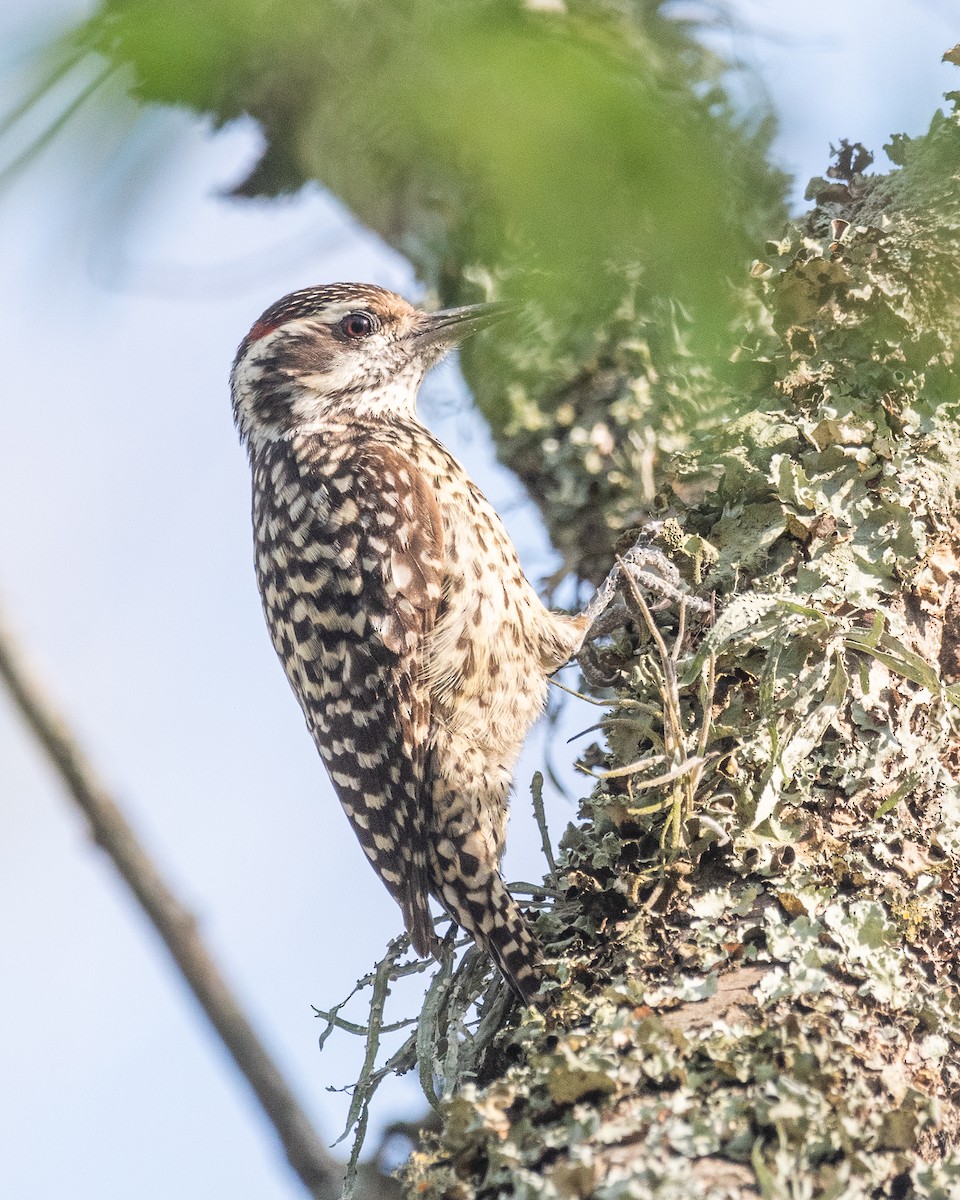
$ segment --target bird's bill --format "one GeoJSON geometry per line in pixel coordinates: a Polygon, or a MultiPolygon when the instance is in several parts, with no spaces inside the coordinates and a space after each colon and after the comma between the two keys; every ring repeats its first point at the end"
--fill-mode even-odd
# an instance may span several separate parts
{"type": "Polygon", "coordinates": [[[451,308],[423,315],[421,327],[411,338],[414,345],[419,348],[452,346],[470,334],[480,331],[518,311],[517,305],[504,302],[494,302],[451,308]]]}

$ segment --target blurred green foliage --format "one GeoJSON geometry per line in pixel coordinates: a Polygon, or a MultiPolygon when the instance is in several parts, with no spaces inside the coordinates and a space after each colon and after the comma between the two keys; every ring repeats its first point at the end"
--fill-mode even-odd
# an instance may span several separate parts
{"type": "Polygon", "coordinates": [[[748,264],[785,225],[785,176],[766,161],[773,122],[762,103],[746,114],[730,94],[748,95],[750,79],[706,47],[701,25],[725,20],[721,4],[687,4],[684,17],[663,0],[104,0],[97,12],[56,46],[51,80],[60,81],[73,63],[86,81],[94,71],[103,118],[127,93],[140,103],[185,106],[221,125],[246,115],[264,132],[263,156],[235,190],[242,196],[275,196],[317,181],[342,200],[362,222],[406,256],[436,299],[444,304],[503,297],[524,301],[529,319],[466,344],[461,361],[478,406],[491,425],[500,456],[520,477],[540,508],[567,568],[589,578],[604,575],[616,535],[650,513],[660,463],[686,450],[691,433],[714,427],[737,410],[739,382],[728,365],[770,332],[746,283],[748,264]]]}
{"type": "Polygon", "coordinates": [[[644,275],[648,289],[696,308],[703,334],[717,333],[728,315],[728,277],[740,277],[754,242],[780,211],[783,179],[764,164],[768,125],[737,118],[721,84],[725,66],[698,44],[691,25],[665,16],[660,0],[529,0],[193,0],[107,0],[71,40],[76,53],[98,55],[132,72],[132,92],[143,101],[185,105],[224,123],[245,113],[257,118],[268,140],[264,158],[239,190],[248,194],[278,194],[317,179],[345,201],[361,219],[410,257],[425,280],[447,296],[472,263],[491,276],[509,275],[508,293],[540,302],[547,314],[609,314],[619,301],[608,274],[629,268],[644,275]]]}

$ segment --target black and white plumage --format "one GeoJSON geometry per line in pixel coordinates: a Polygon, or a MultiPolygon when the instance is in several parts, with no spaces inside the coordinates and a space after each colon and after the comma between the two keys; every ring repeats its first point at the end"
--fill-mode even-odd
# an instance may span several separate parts
{"type": "Polygon", "coordinates": [[[416,398],[424,373],[450,344],[500,315],[494,305],[427,313],[370,284],[338,284],[297,291],[266,310],[240,346],[232,371],[233,410],[252,465],[257,575],[272,639],[346,813],[367,856],[400,906],[414,947],[425,955],[436,948],[428,900],[432,894],[496,961],[519,996],[528,1001],[539,986],[540,949],[499,874],[513,770],[525,736],[545,705],[548,676],[578,651],[595,611],[571,617],[546,610],[521,570],[516,552],[498,516],[458,462],[417,419],[416,398]]]}

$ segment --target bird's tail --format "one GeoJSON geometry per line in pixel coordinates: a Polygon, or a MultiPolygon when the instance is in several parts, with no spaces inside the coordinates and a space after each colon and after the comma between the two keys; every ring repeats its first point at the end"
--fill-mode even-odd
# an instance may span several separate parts
{"type": "Polygon", "coordinates": [[[542,951],[526,920],[495,867],[489,866],[470,852],[469,839],[459,855],[444,855],[443,850],[453,849],[451,840],[442,838],[431,856],[436,894],[455,921],[471,935],[480,947],[491,956],[518,997],[529,1005],[541,984],[542,951]]]}
{"type": "Polygon", "coordinates": [[[435,934],[433,917],[430,911],[430,891],[428,881],[428,868],[426,852],[419,846],[415,846],[411,858],[410,873],[404,893],[398,897],[411,944],[416,953],[424,957],[438,955],[439,945],[435,934]]]}

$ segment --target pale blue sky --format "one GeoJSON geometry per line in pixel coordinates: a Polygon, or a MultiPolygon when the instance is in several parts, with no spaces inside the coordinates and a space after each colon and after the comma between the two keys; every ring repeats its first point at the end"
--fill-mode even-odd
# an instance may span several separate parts
{"type": "MultiPolygon", "coordinates": [[[[80,137],[60,139],[0,194],[0,307],[7,381],[0,407],[0,599],[35,662],[176,887],[197,914],[225,969],[330,1140],[338,1133],[346,1102],[323,1089],[353,1081],[358,1048],[340,1037],[318,1057],[311,1006],[339,1001],[400,926],[397,910],[368,868],[332,796],[265,633],[252,575],[247,468],[231,425],[225,377],[237,343],[259,311],[292,287],[339,278],[367,279],[416,295],[411,270],[315,189],[282,206],[217,200],[256,150],[256,132],[243,124],[215,136],[183,113],[134,114],[139,137],[127,140],[92,110],[78,119],[80,137]]],[[[278,1200],[299,1194],[254,1107],[147,927],[62,797],[59,787],[0,697],[0,1195],[36,1200],[69,1194],[72,1200],[206,1200],[239,1195],[278,1200]]],[[[960,37],[954,3],[809,2],[741,3],[736,49],[761,70],[783,124],[777,152],[802,183],[826,165],[828,143],[845,136],[878,149],[892,131],[922,132],[943,91],[960,86],[957,70],[940,64],[940,54],[960,37]]],[[[429,380],[423,411],[503,512],[534,580],[551,570],[555,561],[515,482],[498,467],[451,364],[429,380]]],[[[516,879],[542,873],[525,786],[541,755],[536,736],[520,770],[507,873],[516,879]]],[[[19,85],[12,58],[34,26],[10,1],[0,12],[0,99],[10,105],[19,85]]],[[[378,1114],[384,1121],[419,1103],[415,1083],[392,1085],[378,1114]]],[[[549,813],[555,837],[573,813],[569,803],[553,794],[549,813]]],[[[34,12],[83,13],[85,5],[35,0],[34,12]]],[[[593,717],[570,712],[570,733],[593,717]]]]}

